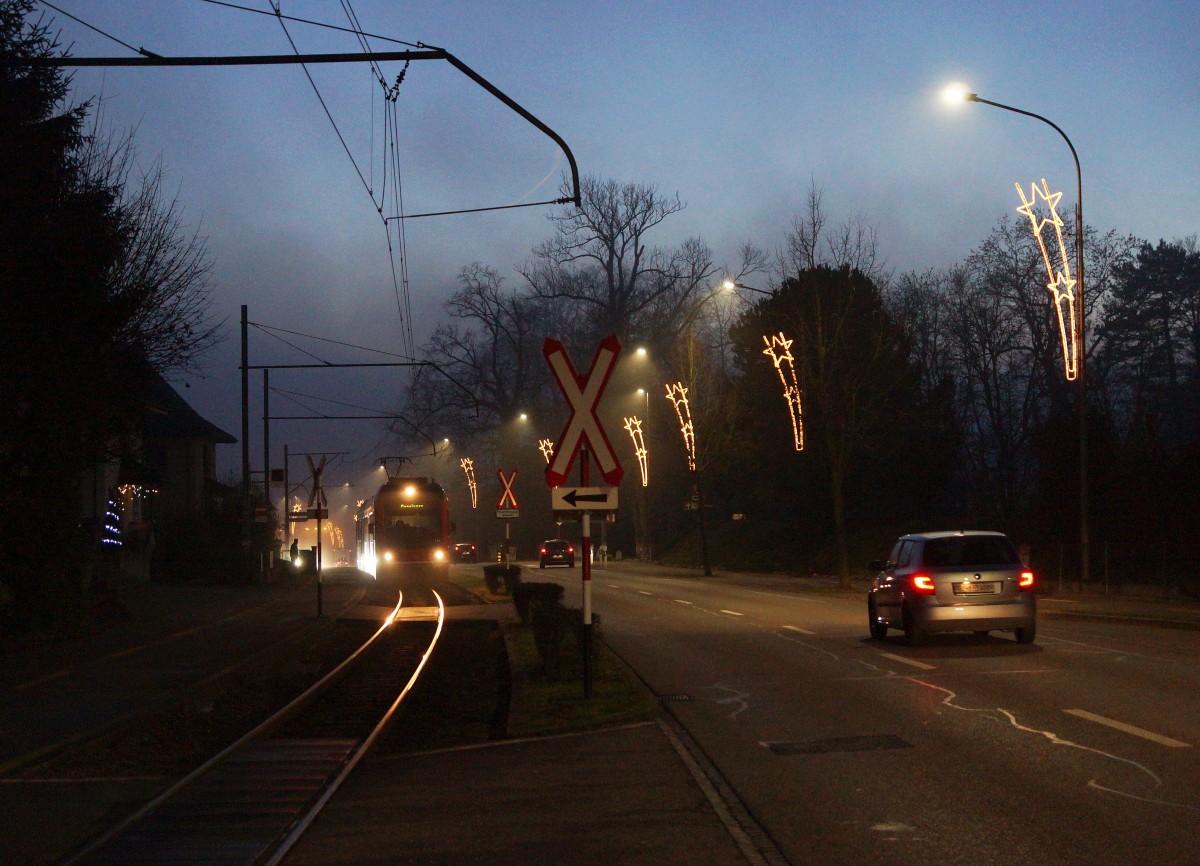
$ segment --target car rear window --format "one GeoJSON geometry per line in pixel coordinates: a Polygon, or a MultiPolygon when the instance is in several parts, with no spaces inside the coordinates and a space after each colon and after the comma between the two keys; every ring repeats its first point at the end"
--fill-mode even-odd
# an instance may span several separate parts
{"type": "Polygon", "coordinates": [[[961,566],[1010,565],[1021,564],[1016,550],[1007,538],[991,536],[963,536],[955,537],[930,539],[926,541],[922,557],[923,565],[952,567],[961,566]]]}

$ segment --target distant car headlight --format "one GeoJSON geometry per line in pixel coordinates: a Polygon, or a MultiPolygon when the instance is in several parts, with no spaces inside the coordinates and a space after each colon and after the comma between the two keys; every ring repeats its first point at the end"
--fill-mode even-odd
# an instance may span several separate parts
{"type": "Polygon", "coordinates": [[[446,558],[446,553],[443,549],[437,548],[439,549],[435,549],[433,554],[435,561],[444,561],[446,558]]]}
{"type": "Polygon", "coordinates": [[[383,557],[386,562],[392,562],[394,558],[394,555],[392,551],[385,551],[383,557]]]}

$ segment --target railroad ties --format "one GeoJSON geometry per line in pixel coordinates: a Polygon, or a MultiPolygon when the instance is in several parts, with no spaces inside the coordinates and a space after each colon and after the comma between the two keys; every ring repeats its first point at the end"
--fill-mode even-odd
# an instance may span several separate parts
{"type": "Polygon", "coordinates": [[[437,608],[393,614],[395,622],[381,628],[363,647],[316,686],[205,765],[178,782],[65,862],[71,866],[128,866],[132,864],[201,863],[211,866],[246,866],[278,862],[381,733],[434,650],[445,613],[439,597],[437,608]]]}
{"type": "Polygon", "coordinates": [[[265,739],[240,749],[192,781],[155,810],[80,863],[95,864],[190,863],[253,864],[273,848],[346,762],[359,741],[342,739],[292,740],[265,739]]]}

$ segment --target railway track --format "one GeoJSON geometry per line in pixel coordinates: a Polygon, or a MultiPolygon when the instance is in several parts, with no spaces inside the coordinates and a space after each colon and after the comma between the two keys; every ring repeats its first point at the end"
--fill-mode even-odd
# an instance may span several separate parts
{"type": "Polygon", "coordinates": [[[292,702],[67,859],[64,864],[118,864],[195,862],[262,866],[279,863],[387,727],[402,702],[417,681],[442,632],[446,610],[440,595],[430,592],[437,605],[403,608],[403,596],[364,643],[336,668],[292,702]]]}

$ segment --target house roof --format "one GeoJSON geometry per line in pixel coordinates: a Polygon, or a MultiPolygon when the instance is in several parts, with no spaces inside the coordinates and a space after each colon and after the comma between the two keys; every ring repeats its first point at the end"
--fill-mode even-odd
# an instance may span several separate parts
{"type": "Polygon", "coordinates": [[[143,435],[176,438],[194,438],[205,439],[222,444],[232,444],[238,442],[237,438],[224,431],[197,413],[158,373],[153,373],[146,385],[145,400],[148,410],[143,426],[143,435]]]}

